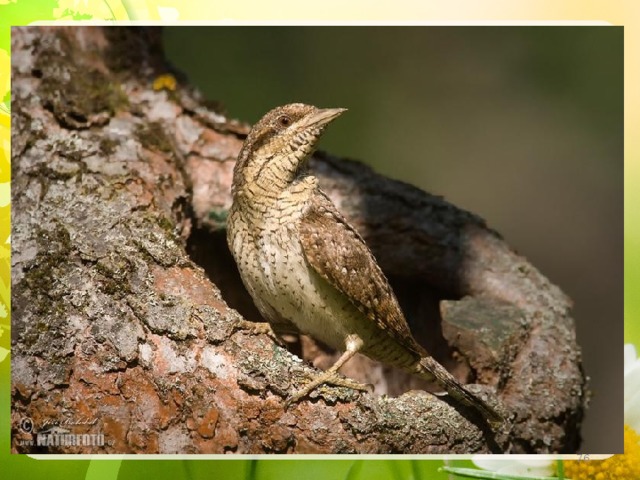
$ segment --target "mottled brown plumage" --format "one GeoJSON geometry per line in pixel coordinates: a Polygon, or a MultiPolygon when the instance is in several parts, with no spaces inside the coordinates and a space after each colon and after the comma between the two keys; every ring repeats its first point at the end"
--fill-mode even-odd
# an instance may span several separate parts
{"type": "Polygon", "coordinates": [[[323,109],[301,104],[291,104],[271,110],[253,128],[244,144],[234,171],[233,202],[228,221],[228,242],[244,283],[260,311],[278,331],[296,329],[345,352],[331,368],[289,399],[296,402],[323,382],[362,388],[359,384],[339,376],[337,370],[357,352],[437,382],[458,402],[474,409],[493,425],[502,420],[494,410],[463,387],[414,340],[392,289],[370,250],[355,229],[343,218],[334,205],[318,187],[316,178],[305,173],[304,167],[326,125],[342,113],[344,109],[323,109]]]}
{"type": "MultiPolygon", "coordinates": [[[[355,305],[358,310],[400,344],[413,353],[417,359],[426,353],[414,340],[394,294],[387,280],[364,241],[354,228],[348,223],[325,194],[320,190],[311,198],[304,215],[300,218],[299,237],[305,257],[311,267],[355,305]]],[[[366,344],[362,352],[366,354],[366,344]]]]}

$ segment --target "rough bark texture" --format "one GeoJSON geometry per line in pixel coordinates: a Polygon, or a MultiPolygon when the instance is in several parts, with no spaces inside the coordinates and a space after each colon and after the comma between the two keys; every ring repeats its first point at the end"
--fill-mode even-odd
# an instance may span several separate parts
{"type": "MultiPolygon", "coordinates": [[[[266,336],[237,329],[240,313],[250,320],[260,320],[240,282],[224,240],[224,218],[230,203],[231,171],[248,127],[210,108],[183,80],[176,90],[152,89],[153,80],[168,70],[162,55],[158,29],[35,27],[12,30],[13,91],[13,259],[12,443],[14,452],[121,453],[382,453],[571,452],[579,448],[579,429],[587,396],[568,298],[477,217],[413,187],[381,177],[361,164],[319,154],[310,162],[325,191],[363,235],[392,282],[417,338],[462,380],[484,384],[471,387],[510,417],[503,431],[494,434],[441,399],[412,388],[415,380],[359,357],[344,373],[376,385],[376,392],[398,395],[397,399],[327,386],[285,412],[282,401],[317,371],[266,336]],[[104,446],[37,446],[37,432],[104,433],[104,446]]],[[[324,368],[331,362],[331,352],[305,338],[291,347],[324,368]]]]}

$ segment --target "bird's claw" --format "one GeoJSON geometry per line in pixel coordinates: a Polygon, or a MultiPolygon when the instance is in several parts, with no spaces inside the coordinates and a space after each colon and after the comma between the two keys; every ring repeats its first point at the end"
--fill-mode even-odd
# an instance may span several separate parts
{"type": "Polygon", "coordinates": [[[364,391],[373,392],[373,384],[363,384],[354,380],[344,377],[336,372],[332,371],[326,371],[319,375],[307,385],[290,396],[287,399],[284,404],[284,410],[288,409],[292,404],[297,402],[308,395],[319,386],[323,384],[349,388],[360,391],[364,391]]]}
{"type": "Polygon", "coordinates": [[[263,334],[268,336],[278,343],[281,343],[271,326],[268,322],[253,322],[242,319],[237,321],[234,326],[234,331],[242,330],[251,332],[257,335],[259,334],[263,334]]]}

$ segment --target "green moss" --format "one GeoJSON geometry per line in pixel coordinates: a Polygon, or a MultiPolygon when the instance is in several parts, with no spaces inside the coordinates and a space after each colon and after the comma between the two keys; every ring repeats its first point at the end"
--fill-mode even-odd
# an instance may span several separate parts
{"type": "Polygon", "coordinates": [[[106,156],[110,156],[114,153],[116,148],[119,144],[119,143],[111,138],[107,137],[102,137],[100,140],[99,146],[101,153],[106,156]]]}
{"type": "Polygon", "coordinates": [[[36,325],[36,330],[39,334],[43,334],[49,331],[50,330],[50,326],[47,322],[40,320],[39,320],[36,325]]]}
{"type": "Polygon", "coordinates": [[[168,153],[173,152],[173,147],[162,126],[156,122],[145,124],[140,124],[136,126],[135,134],[139,142],[147,149],[168,153]]]}
{"type": "Polygon", "coordinates": [[[214,208],[208,211],[208,218],[211,222],[212,226],[215,230],[221,230],[226,229],[226,224],[229,213],[228,209],[214,208]]]}
{"type": "Polygon", "coordinates": [[[174,222],[173,222],[166,217],[164,216],[159,216],[157,219],[157,223],[159,227],[163,229],[166,233],[173,235],[175,226],[174,222]]]}
{"type": "Polygon", "coordinates": [[[88,127],[95,123],[100,124],[106,123],[109,117],[119,110],[125,109],[129,101],[118,85],[110,84],[104,75],[96,71],[90,71],[81,76],[76,75],[71,82],[62,84],[54,80],[42,83],[39,92],[44,100],[45,107],[52,111],[60,123],[65,127],[76,128],[88,127]]]}
{"type": "Polygon", "coordinates": [[[107,277],[102,281],[101,290],[107,295],[119,298],[122,298],[130,293],[130,288],[124,286],[124,284],[118,282],[112,278],[107,277]]]}
{"type": "Polygon", "coordinates": [[[40,316],[61,315],[65,314],[64,302],[53,294],[51,286],[55,284],[57,278],[60,273],[59,266],[67,263],[71,248],[71,242],[69,233],[61,224],[50,230],[40,228],[37,232],[37,239],[40,249],[34,260],[26,269],[24,278],[18,285],[18,291],[29,289],[34,293],[33,298],[35,302],[34,313],[40,316]]]}
{"type": "Polygon", "coordinates": [[[105,259],[98,262],[95,266],[95,270],[100,276],[100,289],[107,295],[117,298],[122,298],[132,293],[132,289],[129,280],[132,268],[131,264],[124,259],[110,260],[105,259]]]}
{"type": "Polygon", "coordinates": [[[40,51],[33,70],[39,72],[42,79],[38,88],[38,93],[45,107],[52,111],[59,123],[68,128],[87,128],[95,124],[104,124],[116,112],[128,107],[128,99],[118,84],[114,82],[102,72],[97,69],[66,61],[61,55],[61,51],[71,51],[67,39],[63,36],[59,36],[59,44],[54,44],[40,51]]]}

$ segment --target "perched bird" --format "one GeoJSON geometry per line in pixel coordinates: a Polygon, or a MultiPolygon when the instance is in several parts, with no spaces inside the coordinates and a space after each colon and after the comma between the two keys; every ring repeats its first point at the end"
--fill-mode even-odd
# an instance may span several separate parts
{"type": "Polygon", "coordinates": [[[295,103],[273,109],[255,124],[245,141],[234,169],[232,190],[233,202],[228,219],[228,244],[238,266],[243,282],[261,313],[278,331],[286,331],[291,326],[336,349],[344,352],[334,365],[288,399],[288,403],[300,400],[318,386],[327,383],[363,389],[363,385],[338,375],[338,369],[357,352],[389,365],[399,367],[440,385],[456,402],[474,410],[493,426],[499,425],[503,419],[494,409],[469,391],[456,380],[415,341],[388,281],[365,242],[318,186],[317,178],[307,173],[305,166],[326,126],[346,110],[341,108],[321,109],[305,104],[295,103]]]}

